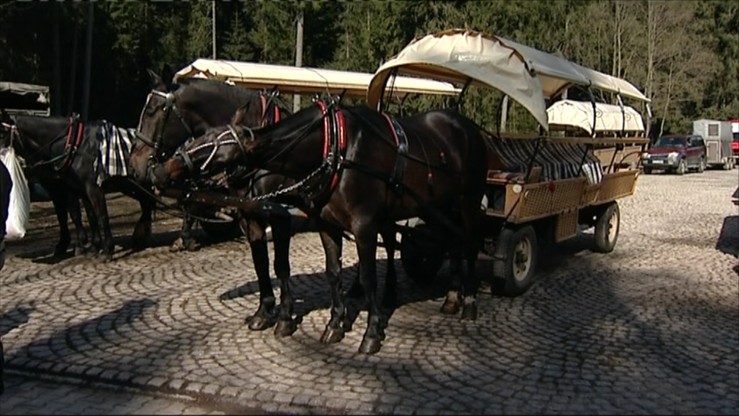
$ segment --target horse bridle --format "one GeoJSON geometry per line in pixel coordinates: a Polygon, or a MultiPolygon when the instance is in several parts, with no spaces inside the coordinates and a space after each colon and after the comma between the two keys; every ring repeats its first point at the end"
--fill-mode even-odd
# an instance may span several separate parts
{"type": "MultiPolygon", "coordinates": [[[[178,149],[174,155],[182,158],[191,173],[194,171],[195,167],[191,156],[200,150],[212,147],[210,154],[199,168],[200,173],[204,171],[210,163],[221,145],[236,144],[239,148],[245,158],[247,154],[246,149],[234,127],[231,124],[227,125],[228,129],[222,132],[212,141],[207,142],[187,150],[178,149]],[[224,138],[224,136],[230,136],[228,137],[224,138]]],[[[242,126],[243,129],[249,132],[252,142],[254,139],[254,135],[252,130],[248,127],[242,126]]]]}
{"type": "Polygon", "coordinates": [[[146,145],[154,149],[154,155],[150,156],[148,163],[150,166],[155,164],[160,160],[157,158],[166,159],[167,153],[162,150],[164,138],[164,133],[169,117],[169,113],[173,112],[192,139],[194,136],[193,131],[186,122],[175,102],[176,97],[173,92],[169,92],[165,93],[157,90],[152,90],[147,97],[146,106],[154,95],[165,99],[165,104],[162,110],[165,114],[165,118],[156,138],[152,140],[141,133],[140,125],[135,134],[139,140],[146,145]]]}

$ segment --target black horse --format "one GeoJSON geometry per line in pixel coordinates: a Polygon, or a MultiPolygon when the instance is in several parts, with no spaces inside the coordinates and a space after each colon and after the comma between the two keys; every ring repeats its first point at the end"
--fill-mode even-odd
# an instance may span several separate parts
{"type": "Polygon", "coordinates": [[[204,136],[188,143],[168,161],[156,167],[153,173],[157,183],[167,185],[200,175],[207,177],[214,172],[229,171],[239,167],[249,169],[262,168],[294,178],[306,205],[311,207],[309,214],[322,221],[321,238],[326,250],[327,270],[332,299],[331,318],[321,338],[324,343],[339,342],[348,328],[345,295],[341,288],[341,255],[342,231],[354,234],[359,257],[359,276],[369,308],[368,326],[359,350],[365,353],[376,353],[381,347],[386,323],[376,299],[376,262],[377,236],[395,235],[397,221],[419,216],[429,224],[442,224],[456,243],[450,246],[451,271],[456,274],[461,272],[462,254],[466,255],[467,267],[459,296],[459,281],[448,293],[441,311],[455,314],[461,306],[463,319],[475,319],[477,315],[475,298],[479,283],[473,269],[481,242],[480,228],[482,216],[480,205],[485,184],[486,154],[480,126],[452,110],[437,110],[395,120],[366,107],[347,108],[319,102],[274,125],[255,129],[243,128],[241,109],[235,116],[231,126],[211,128],[204,136]]]}
{"type": "MultiPolygon", "coordinates": [[[[253,91],[232,86],[220,81],[204,79],[186,79],[170,88],[155,72],[149,71],[152,81],[152,88],[141,114],[138,130],[139,139],[131,152],[130,164],[134,175],[143,186],[151,186],[151,170],[158,162],[166,160],[185,142],[203,134],[208,127],[227,124],[237,109],[243,106],[247,109],[244,122],[251,126],[262,126],[271,124],[289,115],[289,111],[277,103],[276,94],[253,91]]],[[[282,194],[276,203],[266,201],[250,210],[240,210],[239,226],[249,242],[259,284],[260,302],[256,313],[247,317],[248,327],[253,330],[264,330],[276,324],[275,333],[279,336],[288,336],[296,330],[297,324],[292,315],[292,297],[288,282],[290,274],[289,257],[289,246],[292,230],[292,218],[286,207],[295,205],[290,196],[282,194]],[[277,306],[270,278],[266,226],[271,227],[275,255],[274,270],[281,283],[281,306],[278,319],[275,312],[277,306]]],[[[239,180],[231,176],[226,184],[227,192],[238,197],[270,194],[277,190],[287,188],[293,183],[291,179],[263,171],[249,173],[239,180]]],[[[193,246],[190,232],[194,216],[187,216],[183,224],[180,238],[173,245],[174,250],[193,246]]],[[[202,212],[204,207],[190,205],[186,210],[202,212]]],[[[223,190],[223,185],[217,186],[211,184],[206,188],[223,190]]]]}
{"type": "MultiPolygon", "coordinates": [[[[109,222],[105,192],[121,192],[139,201],[142,213],[133,233],[133,250],[144,249],[151,232],[151,218],[154,202],[139,186],[126,175],[128,154],[126,147],[112,147],[121,141],[120,129],[104,121],[81,122],[77,117],[46,117],[19,115],[15,117],[15,124],[12,128],[10,140],[17,153],[25,159],[29,176],[37,178],[50,185],[58,218],[62,229],[66,226],[66,215],[59,214],[65,207],[72,206],[70,212],[78,229],[84,231],[80,220],[78,200],[82,200],[87,206],[90,226],[94,236],[100,236],[101,252],[105,261],[112,258],[114,244],[109,222]]],[[[65,242],[61,238],[56,251],[60,252],[65,242]]]]}

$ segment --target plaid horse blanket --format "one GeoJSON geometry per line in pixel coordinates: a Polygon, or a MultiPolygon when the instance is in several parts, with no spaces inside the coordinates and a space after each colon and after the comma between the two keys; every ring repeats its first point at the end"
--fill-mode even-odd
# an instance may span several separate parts
{"type": "Polygon", "coordinates": [[[537,154],[532,165],[542,167],[542,180],[548,181],[571,178],[584,175],[591,184],[598,183],[602,180],[603,170],[599,159],[584,144],[541,142],[537,151],[537,142],[533,140],[521,140],[492,137],[486,141],[505,166],[505,170],[512,172],[526,172],[533,154],[537,154]]]}
{"type": "Polygon", "coordinates": [[[97,181],[98,185],[110,177],[115,176],[128,176],[128,164],[133,141],[135,137],[135,128],[120,128],[109,122],[103,121],[99,127],[97,133],[97,138],[99,146],[99,155],[95,163],[95,170],[97,173],[97,181]]]}

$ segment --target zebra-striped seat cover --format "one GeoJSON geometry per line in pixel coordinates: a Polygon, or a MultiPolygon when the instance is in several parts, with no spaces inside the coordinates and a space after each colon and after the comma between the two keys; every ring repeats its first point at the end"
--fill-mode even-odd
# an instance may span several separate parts
{"type": "Polygon", "coordinates": [[[536,156],[532,166],[542,166],[542,180],[547,181],[571,178],[581,176],[585,176],[591,184],[600,182],[603,174],[602,166],[598,158],[584,144],[541,142],[537,151],[537,140],[520,140],[491,137],[486,141],[505,167],[504,171],[513,172],[526,172],[531,161],[531,156],[536,152],[536,156]]]}

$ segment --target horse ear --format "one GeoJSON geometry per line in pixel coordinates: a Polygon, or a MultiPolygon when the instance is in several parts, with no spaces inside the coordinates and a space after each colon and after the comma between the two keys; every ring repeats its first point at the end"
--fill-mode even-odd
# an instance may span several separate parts
{"type": "Polygon", "coordinates": [[[166,86],[162,80],[162,79],[157,73],[150,69],[146,69],[150,77],[151,82],[150,87],[151,85],[151,89],[156,89],[163,90],[167,87],[166,86]]]}
{"type": "Polygon", "coordinates": [[[250,103],[246,103],[246,104],[238,108],[234,114],[232,118],[231,124],[236,126],[241,125],[243,125],[246,114],[248,111],[250,103]]]}
{"type": "Polygon", "coordinates": [[[174,72],[171,67],[167,62],[163,66],[162,73],[163,78],[162,78],[165,83],[165,85],[171,85],[173,81],[174,76],[174,72]]]}

